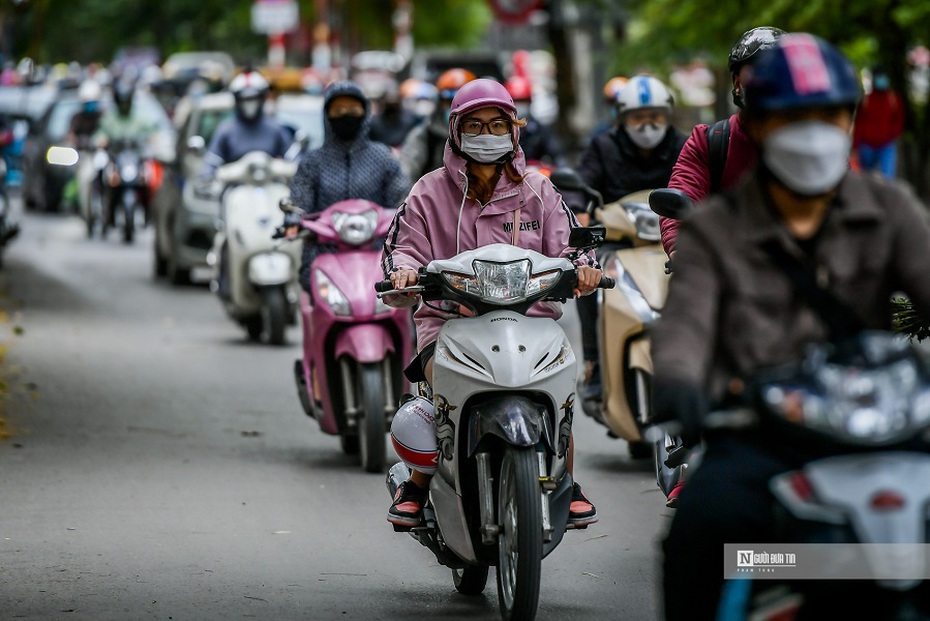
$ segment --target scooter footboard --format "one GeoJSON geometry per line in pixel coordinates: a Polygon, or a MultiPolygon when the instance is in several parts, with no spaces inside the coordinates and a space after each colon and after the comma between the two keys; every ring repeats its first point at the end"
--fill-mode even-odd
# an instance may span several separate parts
{"type": "Polygon", "coordinates": [[[544,441],[551,451],[555,452],[555,444],[553,440],[552,424],[549,413],[543,405],[523,395],[504,394],[472,405],[468,417],[467,454],[470,458],[474,454],[482,438],[487,435],[495,435],[511,445],[527,447],[536,446],[540,441],[544,441]]]}

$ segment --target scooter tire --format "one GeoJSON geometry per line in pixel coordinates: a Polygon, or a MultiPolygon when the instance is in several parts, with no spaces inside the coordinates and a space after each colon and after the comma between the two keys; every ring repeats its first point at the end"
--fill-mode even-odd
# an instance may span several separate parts
{"type": "Polygon", "coordinates": [[[456,591],[462,594],[471,596],[480,595],[485,590],[489,574],[489,567],[486,565],[469,565],[459,569],[453,569],[453,583],[456,591]]]}
{"type": "Polygon", "coordinates": [[[641,441],[629,441],[629,450],[631,458],[638,460],[654,458],[654,448],[653,443],[641,441]]]}
{"type": "Polygon", "coordinates": [[[540,593],[541,567],[543,557],[541,499],[536,451],[533,447],[506,446],[500,470],[498,493],[498,522],[499,526],[497,580],[499,605],[502,619],[506,621],[535,618],[540,593]]]}
{"type": "Polygon", "coordinates": [[[340,443],[344,454],[353,456],[359,454],[360,448],[359,435],[349,435],[344,432],[340,436],[340,443]]]}
{"type": "Polygon", "coordinates": [[[288,312],[286,296],[283,288],[274,287],[262,290],[261,323],[261,339],[269,344],[278,346],[286,344],[286,328],[288,321],[288,312]]]}
{"type": "Polygon", "coordinates": [[[362,467],[366,472],[382,473],[386,459],[386,438],[387,426],[385,414],[385,403],[386,399],[384,379],[382,371],[383,365],[377,364],[360,364],[358,375],[361,392],[362,418],[359,422],[360,455],[362,467]]]}

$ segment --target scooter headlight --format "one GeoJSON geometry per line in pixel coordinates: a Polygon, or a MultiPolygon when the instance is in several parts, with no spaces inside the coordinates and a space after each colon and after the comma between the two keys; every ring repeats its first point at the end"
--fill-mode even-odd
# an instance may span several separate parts
{"type": "Polygon", "coordinates": [[[879,445],[897,442],[908,438],[930,423],[930,389],[922,380],[914,361],[905,359],[879,368],[870,369],[852,368],[841,365],[825,364],[814,373],[809,382],[795,383],[775,383],[766,387],[761,393],[765,403],[772,412],[791,422],[856,444],[879,445]]]}
{"type": "Polygon", "coordinates": [[[373,209],[359,214],[352,214],[341,212],[334,213],[332,217],[334,227],[342,240],[346,243],[356,246],[363,244],[371,240],[377,226],[379,215],[377,211],[373,209]]]}
{"type": "Polygon", "coordinates": [[[624,267],[621,261],[614,255],[607,260],[605,266],[605,274],[617,282],[616,288],[620,290],[641,322],[645,324],[650,323],[658,319],[660,314],[651,307],[629,273],[624,267]]]}
{"type": "Polygon", "coordinates": [[[48,163],[53,165],[69,167],[75,165],[79,159],[79,154],[75,149],[68,147],[53,146],[48,149],[46,158],[48,163]]]}
{"type": "Polygon", "coordinates": [[[462,292],[478,296],[483,301],[494,304],[511,304],[538,295],[554,286],[560,280],[561,270],[552,270],[532,276],[530,272],[532,265],[529,259],[505,263],[474,261],[475,276],[452,272],[442,272],[442,276],[450,286],[462,292]]]}
{"type": "Polygon", "coordinates": [[[317,292],[320,298],[328,304],[336,315],[347,316],[351,314],[350,305],[346,297],[325,274],[322,270],[317,269],[314,276],[317,292]]]}
{"type": "Polygon", "coordinates": [[[630,218],[633,223],[639,238],[644,241],[657,242],[661,240],[661,236],[659,224],[659,216],[647,206],[636,203],[624,206],[630,218]]]}
{"type": "Polygon", "coordinates": [[[120,170],[120,176],[123,182],[123,183],[130,184],[135,182],[138,177],[139,170],[135,164],[128,164],[123,166],[120,170]]]}

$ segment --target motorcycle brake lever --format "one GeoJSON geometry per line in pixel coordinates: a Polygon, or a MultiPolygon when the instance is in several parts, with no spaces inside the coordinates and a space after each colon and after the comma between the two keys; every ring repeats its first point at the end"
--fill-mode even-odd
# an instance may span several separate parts
{"type": "Polygon", "coordinates": [[[395,289],[378,293],[377,298],[382,299],[387,296],[398,295],[402,295],[406,293],[419,293],[424,292],[426,288],[420,285],[416,285],[412,286],[403,288],[405,289],[399,290],[395,289]]]}

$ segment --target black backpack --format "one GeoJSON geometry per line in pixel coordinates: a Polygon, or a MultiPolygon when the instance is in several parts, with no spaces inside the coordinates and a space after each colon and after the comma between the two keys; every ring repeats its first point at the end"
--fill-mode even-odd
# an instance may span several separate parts
{"type": "Polygon", "coordinates": [[[707,127],[710,181],[710,194],[718,193],[720,189],[720,184],[728,153],[728,146],[730,134],[730,129],[729,118],[718,121],[707,127]]]}

